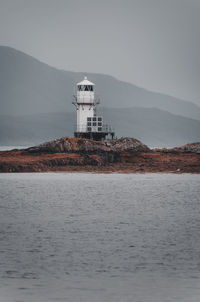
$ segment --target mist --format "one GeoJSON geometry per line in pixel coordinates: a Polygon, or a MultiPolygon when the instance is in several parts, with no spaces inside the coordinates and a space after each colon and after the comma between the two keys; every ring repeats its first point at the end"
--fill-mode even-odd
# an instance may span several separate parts
{"type": "Polygon", "coordinates": [[[107,1],[87,0],[83,1],[77,0],[58,1],[48,0],[14,0],[0,0],[0,45],[10,46],[29,54],[46,63],[57,68],[74,71],[93,72],[112,75],[119,79],[153,91],[160,92],[200,104],[200,89],[199,85],[200,75],[199,67],[200,61],[200,44],[199,39],[200,17],[200,2],[196,0],[124,0],[107,1]]]}

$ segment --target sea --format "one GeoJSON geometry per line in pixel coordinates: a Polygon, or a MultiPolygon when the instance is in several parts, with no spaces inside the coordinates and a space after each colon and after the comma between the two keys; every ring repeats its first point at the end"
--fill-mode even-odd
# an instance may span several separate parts
{"type": "Polygon", "coordinates": [[[200,174],[121,174],[63,173],[18,173],[6,174],[0,173],[0,302],[136,302],[200,302],[200,174]]]}

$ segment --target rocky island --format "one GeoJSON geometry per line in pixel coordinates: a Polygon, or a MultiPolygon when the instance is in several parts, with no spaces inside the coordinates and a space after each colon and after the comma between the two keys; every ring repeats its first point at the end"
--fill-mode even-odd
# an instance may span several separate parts
{"type": "Polygon", "coordinates": [[[9,151],[0,151],[0,172],[46,172],[55,171],[84,172],[111,173],[109,172],[126,173],[164,172],[181,173],[200,173],[200,143],[187,144],[187,145],[170,149],[151,149],[147,146],[134,138],[125,138],[109,140],[101,142],[88,139],[63,137],[63,138],[41,144],[37,146],[24,149],[16,149],[9,151]]]}

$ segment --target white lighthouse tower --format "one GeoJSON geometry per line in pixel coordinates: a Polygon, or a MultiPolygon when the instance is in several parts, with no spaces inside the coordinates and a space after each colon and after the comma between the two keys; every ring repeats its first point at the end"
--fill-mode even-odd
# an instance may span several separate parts
{"type": "Polygon", "coordinates": [[[96,116],[96,106],[100,103],[99,100],[95,99],[94,88],[95,84],[89,81],[86,76],[85,76],[83,81],[77,83],[76,88],[76,94],[73,99],[75,99],[73,103],[76,107],[77,113],[77,121],[76,130],[74,133],[75,137],[90,138],[96,140],[101,140],[106,138],[106,136],[110,134],[113,139],[114,133],[109,125],[103,125],[103,116],[96,116]]]}
{"type": "Polygon", "coordinates": [[[87,132],[87,120],[90,116],[90,118],[94,117],[95,111],[94,91],[94,83],[88,81],[87,77],[85,76],[83,81],[79,82],[77,85],[77,103],[78,107],[77,114],[77,132],[87,132]]]}

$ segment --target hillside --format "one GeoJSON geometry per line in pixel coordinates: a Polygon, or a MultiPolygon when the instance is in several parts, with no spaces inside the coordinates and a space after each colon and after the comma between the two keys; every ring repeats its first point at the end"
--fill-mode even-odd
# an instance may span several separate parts
{"type": "MultiPolygon", "coordinates": [[[[136,138],[143,141],[146,144],[152,147],[172,147],[196,141],[200,141],[200,121],[174,115],[165,111],[153,108],[128,108],[122,109],[102,108],[103,113],[105,120],[113,125],[118,138],[127,136],[136,138]]],[[[39,114],[20,116],[0,116],[0,145],[33,145],[64,136],[72,136],[73,134],[75,123],[75,113],[64,113],[39,114]]]]}
{"type": "MultiPolygon", "coordinates": [[[[76,72],[58,70],[43,63],[37,60],[32,57],[14,49],[8,47],[0,46],[0,111],[2,115],[21,115],[39,113],[59,112],[68,111],[74,111],[71,103],[74,92],[75,84],[81,80],[85,74],[76,72]]],[[[154,107],[162,110],[166,110],[173,114],[177,114],[196,119],[200,119],[200,107],[190,102],[185,101],[169,96],[148,91],[125,82],[120,81],[113,77],[101,74],[91,74],[86,72],[90,80],[96,84],[96,92],[100,97],[103,106],[117,108],[140,107],[150,108],[154,107]]]]}
{"type": "MultiPolygon", "coordinates": [[[[75,85],[79,80],[83,78],[84,73],[80,73],[58,70],[47,65],[23,53],[8,47],[0,46],[0,145],[32,145],[59,137],[64,136],[72,136],[74,131],[76,120],[76,114],[75,109],[71,103],[75,85]]],[[[114,126],[117,137],[125,136],[136,137],[152,147],[172,147],[176,145],[180,145],[200,140],[200,108],[192,103],[164,95],[151,92],[128,83],[122,82],[108,75],[96,74],[86,74],[96,85],[96,91],[101,99],[100,113],[103,113],[104,120],[114,126]]]]}

